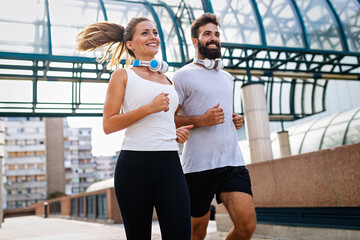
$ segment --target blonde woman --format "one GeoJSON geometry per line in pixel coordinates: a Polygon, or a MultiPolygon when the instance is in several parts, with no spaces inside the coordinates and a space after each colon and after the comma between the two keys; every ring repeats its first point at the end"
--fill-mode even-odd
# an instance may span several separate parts
{"type": "Polygon", "coordinates": [[[112,57],[110,65],[119,65],[121,55],[125,52],[138,62],[130,68],[115,70],[112,74],[108,87],[103,113],[103,127],[106,134],[126,129],[121,151],[117,163],[115,171],[115,191],[125,227],[127,239],[142,240],[151,239],[151,230],[153,211],[155,206],[163,240],[183,240],[190,239],[190,204],[189,195],[178,154],[178,143],[184,143],[188,138],[191,125],[176,129],[174,121],[174,114],[178,105],[178,96],[175,90],[173,81],[166,77],[163,73],[167,63],[155,61],[154,56],[158,53],[160,41],[156,27],[149,19],[141,17],[131,19],[126,27],[113,23],[103,22],[89,25],[80,32],[77,38],[77,49],[83,51],[91,51],[97,49],[107,49],[103,61],[110,55],[112,57]],[[163,65],[160,71],[151,68],[150,64],[163,65]],[[122,107],[124,113],[119,113],[122,107]]]}

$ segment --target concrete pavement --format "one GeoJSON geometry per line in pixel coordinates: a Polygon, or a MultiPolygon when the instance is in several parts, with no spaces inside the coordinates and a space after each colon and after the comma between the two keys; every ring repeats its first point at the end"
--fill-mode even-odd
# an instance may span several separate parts
{"type": "MultiPolygon", "coordinates": [[[[6,218],[0,229],[0,240],[81,240],[126,240],[124,227],[123,224],[105,224],[58,218],[45,218],[37,216],[24,216],[22,217],[6,218]]],[[[216,222],[211,220],[208,229],[208,234],[205,240],[221,240],[225,239],[226,233],[216,231],[216,222]]],[[[152,240],[161,240],[161,236],[158,221],[153,222],[152,240]]],[[[255,240],[276,239],[265,237],[255,236],[251,239],[255,240]]]]}

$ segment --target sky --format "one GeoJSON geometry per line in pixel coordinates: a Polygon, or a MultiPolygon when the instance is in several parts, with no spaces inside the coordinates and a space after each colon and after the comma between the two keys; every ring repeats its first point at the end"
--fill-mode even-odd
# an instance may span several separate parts
{"type": "Polygon", "coordinates": [[[68,117],[67,120],[70,127],[78,128],[85,127],[89,127],[93,129],[91,134],[92,140],[91,139],[92,147],[92,152],[93,156],[110,156],[115,155],[116,151],[120,151],[122,141],[124,134],[124,130],[106,135],[103,130],[102,125],[102,117],[68,117]]]}

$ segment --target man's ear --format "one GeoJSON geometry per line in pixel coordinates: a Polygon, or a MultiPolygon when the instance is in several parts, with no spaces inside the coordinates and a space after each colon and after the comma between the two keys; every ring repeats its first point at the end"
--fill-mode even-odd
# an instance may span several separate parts
{"type": "Polygon", "coordinates": [[[198,46],[198,39],[196,38],[192,38],[192,43],[195,48],[199,47],[198,46]]]}

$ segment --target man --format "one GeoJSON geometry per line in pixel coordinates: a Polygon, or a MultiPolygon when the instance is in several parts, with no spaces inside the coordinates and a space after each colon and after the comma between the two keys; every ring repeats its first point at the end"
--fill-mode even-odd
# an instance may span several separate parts
{"type": "Polygon", "coordinates": [[[183,167],[190,193],[191,205],[192,240],[205,239],[210,213],[210,204],[215,195],[218,203],[223,203],[229,213],[234,225],[226,239],[250,239],[256,227],[256,216],[253,201],[249,174],[245,166],[242,154],[238,145],[236,130],[241,128],[243,121],[242,117],[232,113],[233,99],[233,77],[222,69],[220,46],[219,20],[214,14],[206,13],[192,23],[191,28],[192,42],[196,51],[196,57],[193,63],[188,64],[176,72],[173,78],[179,97],[179,104],[178,113],[175,117],[176,127],[193,124],[194,128],[190,132],[190,136],[184,147],[182,158],[183,167]]]}

